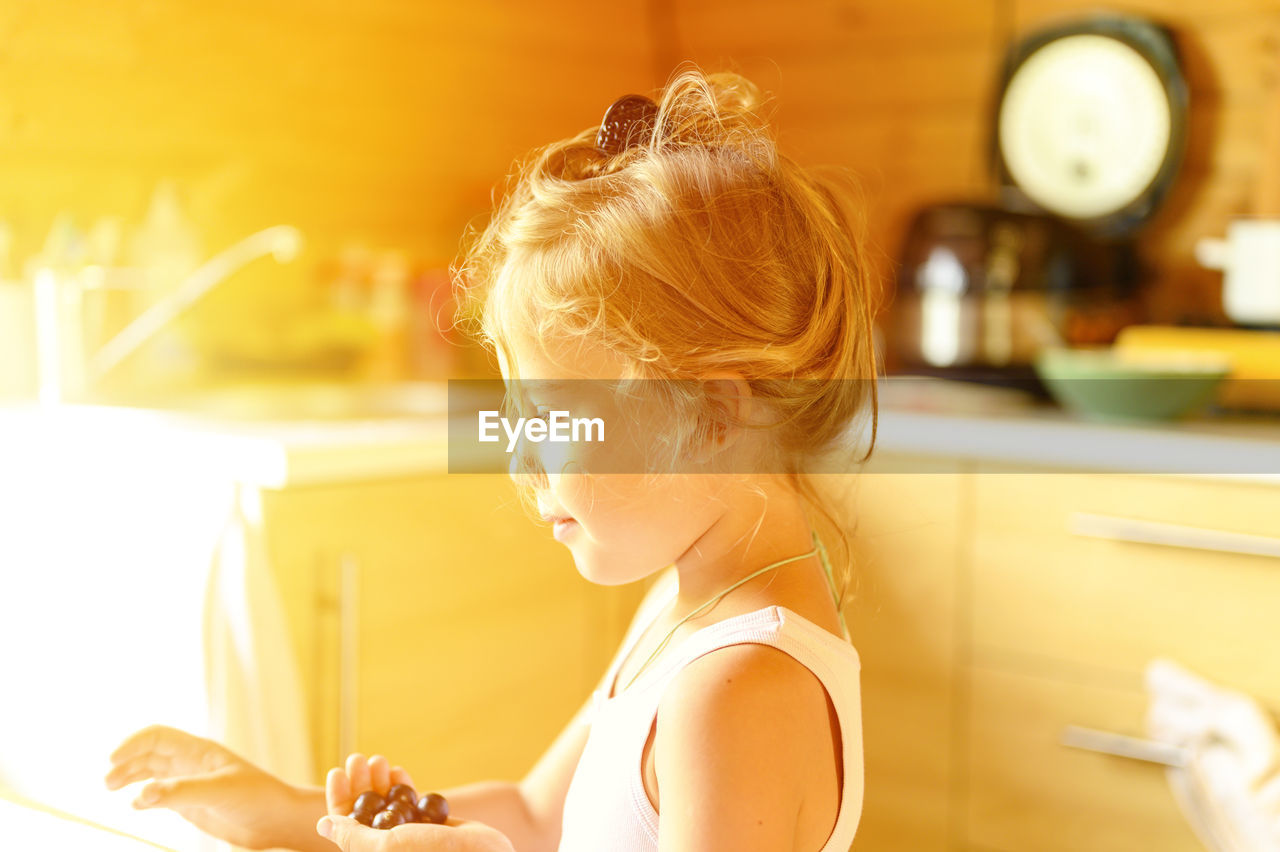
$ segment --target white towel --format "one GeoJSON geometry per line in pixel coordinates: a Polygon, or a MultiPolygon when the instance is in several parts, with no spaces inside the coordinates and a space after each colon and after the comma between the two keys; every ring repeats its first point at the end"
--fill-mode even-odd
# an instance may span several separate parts
{"type": "Polygon", "coordinates": [[[1147,667],[1145,680],[1150,699],[1146,722],[1149,737],[1183,748],[1185,766],[1168,768],[1168,779],[1176,799],[1200,840],[1213,852],[1280,852],[1280,739],[1275,722],[1256,701],[1245,694],[1219,687],[1167,659],[1154,659],[1147,667]]]}

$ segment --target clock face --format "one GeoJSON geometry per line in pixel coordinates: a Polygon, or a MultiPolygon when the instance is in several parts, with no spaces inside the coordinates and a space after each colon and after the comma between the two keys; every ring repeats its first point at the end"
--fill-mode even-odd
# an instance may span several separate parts
{"type": "Polygon", "coordinates": [[[1086,219],[1109,215],[1137,199],[1156,177],[1170,152],[1172,119],[1168,96],[1156,71],[1142,55],[1122,41],[1101,35],[1079,34],[1053,40],[1026,59],[1012,75],[999,108],[998,127],[999,146],[1012,180],[1038,205],[1061,216],[1086,219]]]}

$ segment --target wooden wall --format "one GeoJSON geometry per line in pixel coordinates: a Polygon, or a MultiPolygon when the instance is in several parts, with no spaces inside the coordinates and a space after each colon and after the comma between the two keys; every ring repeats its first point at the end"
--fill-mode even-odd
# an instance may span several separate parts
{"type": "Polygon", "coordinates": [[[258,263],[214,291],[198,310],[199,322],[231,334],[268,333],[309,297],[318,266],[350,241],[404,250],[425,261],[442,264],[453,258],[464,223],[489,209],[491,189],[525,150],[595,124],[611,100],[631,88],[657,86],[648,9],[638,2],[616,4],[604,21],[598,5],[578,0],[554,0],[532,4],[487,0],[462,4],[411,0],[290,0],[171,3],[160,0],[6,0],[0,4],[0,219],[15,229],[17,261],[38,251],[59,211],[70,212],[82,228],[104,215],[120,216],[129,227],[141,221],[158,180],[173,178],[208,256],[260,228],[285,222],[301,227],[308,241],[305,257],[286,267],[258,263]]]}
{"type": "MultiPolygon", "coordinates": [[[[314,294],[318,265],[352,241],[402,249],[431,264],[452,258],[463,224],[487,210],[491,191],[519,153],[592,124],[616,94],[658,86],[681,59],[743,72],[773,94],[783,147],[799,160],[850,165],[863,180],[880,275],[891,276],[908,215],[922,203],[951,198],[989,199],[994,191],[986,163],[987,125],[998,60],[1011,37],[1058,17],[1093,8],[1077,0],[987,0],[960,4],[931,0],[797,0],[782,6],[768,0],[643,0],[611,5],[607,20],[586,0],[523,4],[491,0],[466,5],[392,0],[363,3],[223,0],[192,6],[143,0],[12,0],[0,5],[0,218],[16,230],[18,261],[39,249],[58,211],[71,212],[83,227],[104,214],[139,223],[158,180],[174,178],[208,255],[256,229],[281,222],[299,225],[308,237],[307,254],[286,268],[257,264],[214,292],[197,314],[207,333],[268,334],[314,294]]],[[[1152,321],[1220,320],[1220,274],[1199,268],[1191,253],[1197,237],[1223,234],[1230,217],[1253,212],[1253,188],[1263,156],[1266,109],[1276,77],[1280,6],[1276,0],[1129,0],[1111,7],[1154,16],[1175,28],[1191,81],[1193,137],[1181,182],[1143,241],[1155,274],[1146,304],[1152,321]]]]}
{"type": "Polygon", "coordinates": [[[995,191],[987,166],[988,125],[999,62],[1010,39],[1053,20],[1103,9],[1143,14],[1172,26],[1186,66],[1192,107],[1192,137],[1178,186],[1143,238],[1142,251],[1154,272],[1144,304],[1151,321],[1221,321],[1221,274],[1199,268],[1191,252],[1198,237],[1223,234],[1230,217],[1253,213],[1255,183],[1264,155],[1265,106],[1277,81],[1280,5],[1272,0],[1128,0],[1103,4],[1068,0],[988,0],[960,3],[925,0],[895,2],[802,0],[781,7],[765,0],[675,0],[673,27],[660,33],[662,54],[690,58],[707,67],[733,66],[776,94],[783,143],[801,161],[842,163],[853,167],[866,184],[872,237],[883,253],[881,270],[890,275],[909,216],[921,203],[951,199],[992,199],[995,191]]]}

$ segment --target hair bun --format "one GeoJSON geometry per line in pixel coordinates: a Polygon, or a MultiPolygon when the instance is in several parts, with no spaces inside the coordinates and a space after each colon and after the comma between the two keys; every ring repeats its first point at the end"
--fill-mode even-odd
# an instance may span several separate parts
{"type": "Polygon", "coordinates": [[[766,122],[760,113],[764,100],[758,87],[740,74],[728,71],[705,74],[693,66],[675,71],[661,95],[659,105],[658,144],[662,146],[711,145],[731,147],[754,148],[762,142],[772,145],[766,122]]]}

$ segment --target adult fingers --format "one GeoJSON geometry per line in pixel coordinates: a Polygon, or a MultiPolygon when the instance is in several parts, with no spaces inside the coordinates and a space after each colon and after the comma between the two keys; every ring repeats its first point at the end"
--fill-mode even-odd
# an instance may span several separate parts
{"type": "Polygon", "coordinates": [[[119,764],[148,755],[160,755],[181,760],[189,760],[198,761],[211,751],[220,748],[216,743],[181,730],[163,725],[151,725],[139,730],[125,739],[111,754],[109,758],[112,764],[119,764]]]}
{"type": "Polygon", "coordinates": [[[148,753],[140,755],[113,766],[103,778],[108,790],[114,790],[136,781],[151,777],[164,778],[171,774],[172,768],[170,759],[165,756],[148,753]]]}
{"type": "Polygon", "coordinates": [[[154,780],[143,786],[132,806],[140,809],[156,807],[176,808],[186,805],[207,805],[211,799],[221,794],[225,780],[222,773],[212,773],[204,775],[154,780]]]}
{"type": "Polygon", "coordinates": [[[154,751],[162,737],[169,737],[174,729],[158,725],[152,725],[139,730],[125,738],[110,755],[110,759],[113,764],[118,764],[154,751]]]}
{"type": "Polygon", "coordinates": [[[368,762],[371,789],[384,796],[388,793],[391,785],[390,780],[390,764],[383,755],[373,755],[368,762]]]}
{"type": "Polygon", "coordinates": [[[362,753],[351,753],[346,762],[346,772],[351,789],[355,791],[364,791],[371,789],[371,778],[367,759],[362,753]]]}

